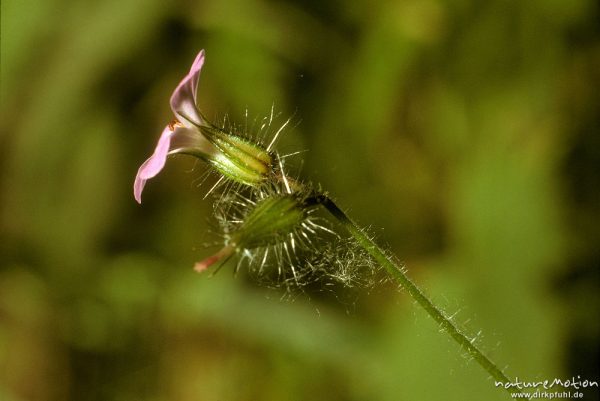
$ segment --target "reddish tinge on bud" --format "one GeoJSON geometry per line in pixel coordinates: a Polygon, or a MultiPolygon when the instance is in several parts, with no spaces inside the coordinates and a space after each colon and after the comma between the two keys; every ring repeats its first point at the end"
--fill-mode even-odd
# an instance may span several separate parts
{"type": "Polygon", "coordinates": [[[293,234],[302,227],[303,223],[307,220],[309,211],[312,207],[305,204],[302,198],[295,194],[275,194],[258,201],[246,215],[243,221],[237,229],[227,235],[225,247],[215,254],[195,265],[195,271],[202,271],[219,261],[225,260],[236,252],[275,245],[284,242],[293,234]]]}

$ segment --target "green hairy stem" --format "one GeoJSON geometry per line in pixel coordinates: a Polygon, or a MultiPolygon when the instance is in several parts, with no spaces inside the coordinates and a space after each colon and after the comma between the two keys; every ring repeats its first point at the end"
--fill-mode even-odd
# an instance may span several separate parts
{"type": "MultiPolygon", "coordinates": [[[[438,323],[442,330],[449,334],[451,338],[497,381],[505,383],[511,381],[472,341],[440,310],[406,274],[398,264],[389,256],[352,221],[330,198],[323,194],[315,194],[308,202],[322,205],[337,221],[341,223],[357,242],[394,278],[427,313],[434,320],[438,323]]],[[[507,391],[513,393],[517,390],[513,388],[507,391]]]]}

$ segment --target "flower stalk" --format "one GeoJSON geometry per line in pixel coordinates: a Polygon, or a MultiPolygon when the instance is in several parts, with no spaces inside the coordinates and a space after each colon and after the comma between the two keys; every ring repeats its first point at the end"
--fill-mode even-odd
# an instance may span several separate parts
{"type": "MultiPolygon", "coordinates": [[[[444,314],[406,274],[396,262],[391,258],[350,219],[329,197],[323,194],[317,194],[311,198],[311,202],[322,205],[352,236],[387,272],[390,276],[408,292],[412,299],[416,301],[439,326],[445,332],[487,372],[497,381],[506,382],[511,381],[498,367],[495,363],[491,360],[444,314]]],[[[511,394],[516,392],[515,388],[510,390],[511,394]]]]}

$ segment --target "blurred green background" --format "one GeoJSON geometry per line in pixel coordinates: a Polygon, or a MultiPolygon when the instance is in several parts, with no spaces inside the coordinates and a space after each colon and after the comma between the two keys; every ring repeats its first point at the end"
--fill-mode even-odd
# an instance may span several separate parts
{"type": "MultiPolygon", "coordinates": [[[[306,151],[293,159],[305,178],[322,184],[357,221],[364,225],[408,267],[411,276],[510,374],[527,381],[577,376],[598,381],[600,218],[600,10],[593,0],[477,1],[473,0],[295,1],[239,0],[177,1],[145,0],[3,0],[1,5],[0,242],[0,399],[8,401],[103,400],[508,400],[479,366],[463,357],[461,352],[409,298],[390,284],[334,294],[311,289],[296,295],[265,288],[244,277],[232,277],[230,265],[213,278],[193,273],[193,263],[211,254],[211,200],[202,198],[211,184],[197,185],[206,167],[185,157],[173,158],[159,176],[148,183],[142,207],[133,201],[132,184],[137,168],[151,152],[164,125],[172,118],[167,99],[202,47],[208,52],[200,84],[200,105],[205,114],[218,120],[226,114],[240,124],[267,116],[274,103],[280,125],[291,115],[294,128],[287,130],[280,144],[281,152],[306,151]]],[[[586,400],[598,399],[598,390],[586,392],[586,400]]]]}

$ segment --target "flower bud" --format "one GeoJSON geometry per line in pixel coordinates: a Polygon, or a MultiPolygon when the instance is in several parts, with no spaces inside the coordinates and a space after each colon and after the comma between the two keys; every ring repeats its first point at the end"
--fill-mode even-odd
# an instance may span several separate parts
{"type": "MultiPolygon", "coordinates": [[[[305,204],[303,199],[295,194],[275,194],[257,201],[245,215],[242,222],[231,232],[226,235],[225,246],[218,252],[195,265],[195,270],[202,271],[214,264],[228,258],[236,253],[257,248],[264,248],[285,243],[298,234],[302,229],[303,225],[309,222],[308,216],[312,207],[305,204]]],[[[292,251],[295,246],[292,239],[292,251]]]]}
{"type": "Polygon", "coordinates": [[[307,216],[307,209],[304,205],[296,196],[287,194],[264,198],[256,204],[253,210],[250,211],[239,228],[239,229],[230,235],[230,242],[247,249],[268,246],[285,241],[287,236],[293,233],[300,226],[307,216]]]}

